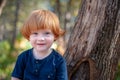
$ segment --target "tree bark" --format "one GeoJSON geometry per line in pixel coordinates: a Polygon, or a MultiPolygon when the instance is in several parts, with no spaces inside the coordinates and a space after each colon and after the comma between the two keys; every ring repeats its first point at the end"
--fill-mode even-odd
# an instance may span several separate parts
{"type": "Polygon", "coordinates": [[[16,5],[15,16],[14,25],[13,30],[13,34],[11,42],[12,46],[10,47],[14,48],[14,47],[16,36],[17,32],[16,34],[17,30],[17,23],[19,19],[19,17],[18,17],[21,4],[21,1],[23,0],[16,0],[16,4],[14,5],[16,5]]]}
{"type": "Polygon", "coordinates": [[[118,60],[120,56],[120,0],[82,0],[80,9],[77,17],[76,22],[72,31],[71,30],[71,34],[70,38],[68,42],[67,48],[64,56],[67,62],[69,80],[114,80],[116,69],[117,71],[118,60]]]}
{"type": "Polygon", "coordinates": [[[0,16],[2,13],[2,11],[4,7],[6,4],[6,0],[0,0],[0,16]]]}
{"type": "Polygon", "coordinates": [[[60,0],[54,0],[56,1],[55,8],[55,12],[57,13],[60,20],[61,22],[61,5],[60,0]]]}
{"type": "MultiPolygon", "coordinates": [[[[6,4],[6,0],[0,0],[0,15],[1,17],[2,11],[3,9],[6,4]]],[[[4,26],[2,25],[0,25],[0,41],[4,40],[3,39],[4,26]]]]}

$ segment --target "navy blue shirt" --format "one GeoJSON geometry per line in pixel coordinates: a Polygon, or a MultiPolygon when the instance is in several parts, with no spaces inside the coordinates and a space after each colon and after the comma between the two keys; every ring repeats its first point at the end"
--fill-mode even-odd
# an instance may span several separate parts
{"type": "Polygon", "coordinates": [[[45,58],[41,60],[38,60],[33,57],[33,49],[30,49],[25,51],[19,55],[17,60],[16,63],[16,64],[12,73],[12,77],[14,77],[18,78],[22,80],[68,80],[67,73],[66,63],[64,58],[57,52],[53,49],[50,55],[45,58]]]}

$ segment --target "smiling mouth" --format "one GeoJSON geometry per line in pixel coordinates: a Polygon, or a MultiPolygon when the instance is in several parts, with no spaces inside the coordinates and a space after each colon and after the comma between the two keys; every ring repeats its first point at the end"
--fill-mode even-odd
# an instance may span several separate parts
{"type": "Polygon", "coordinates": [[[44,44],[36,44],[39,45],[46,45],[44,44]]]}

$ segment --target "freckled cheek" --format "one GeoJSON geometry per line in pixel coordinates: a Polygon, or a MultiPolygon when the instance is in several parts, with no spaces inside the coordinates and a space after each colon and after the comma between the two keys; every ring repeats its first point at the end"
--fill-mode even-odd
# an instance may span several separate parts
{"type": "Polygon", "coordinates": [[[31,46],[33,46],[33,42],[30,41],[31,46]]]}
{"type": "Polygon", "coordinates": [[[54,39],[48,39],[47,42],[48,44],[52,44],[54,41],[54,39]]]}
{"type": "Polygon", "coordinates": [[[34,46],[36,41],[31,39],[30,41],[29,41],[32,46],[34,46]]]}
{"type": "Polygon", "coordinates": [[[50,39],[46,41],[52,43],[54,40],[53,39],[50,39]]]}
{"type": "Polygon", "coordinates": [[[48,40],[52,42],[54,41],[54,37],[52,37],[48,40]]]}

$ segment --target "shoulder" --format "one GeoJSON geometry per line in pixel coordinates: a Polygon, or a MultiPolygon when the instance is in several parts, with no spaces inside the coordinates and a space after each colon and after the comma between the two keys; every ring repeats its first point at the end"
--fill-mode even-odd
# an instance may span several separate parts
{"type": "Polygon", "coordinates": [[[26,50],[22,52],[18,55],[18,60],[26,60],[30,57],[32,53],[32,49],[27,49],[29,50],[26,50]]]}
{"type": "Polygon", "coordinates": [[[53,54],[56,58],[61,59],[63,59],[63,57],[59,52],[54,49],[53,50],[53,54]]]}
{"type": "Polygon", "coordinates": [[[56,63],[65,62],[65,59],[64,58],[60,53],[53,49],[53,56],[55,57],[55,61],[56,63]]]}
{"type": "Polygon", "coordinates": [[[17,56],[19,57],[23,57],[28,56],[32,53],[32,49],[27,49],[29,50],[26,50],[22,52],[17,56]]]}
{"type": "Polygon", "coordinates": [[[28,50],[21,52],[18,56],[14,69],[12,73],[13,78],[14,77],[21,78],[22,80],[23,76],[24,70],[26,66],[26,64],[30,55],[32,51],[32,49],[28,49],[28,50]]]}

